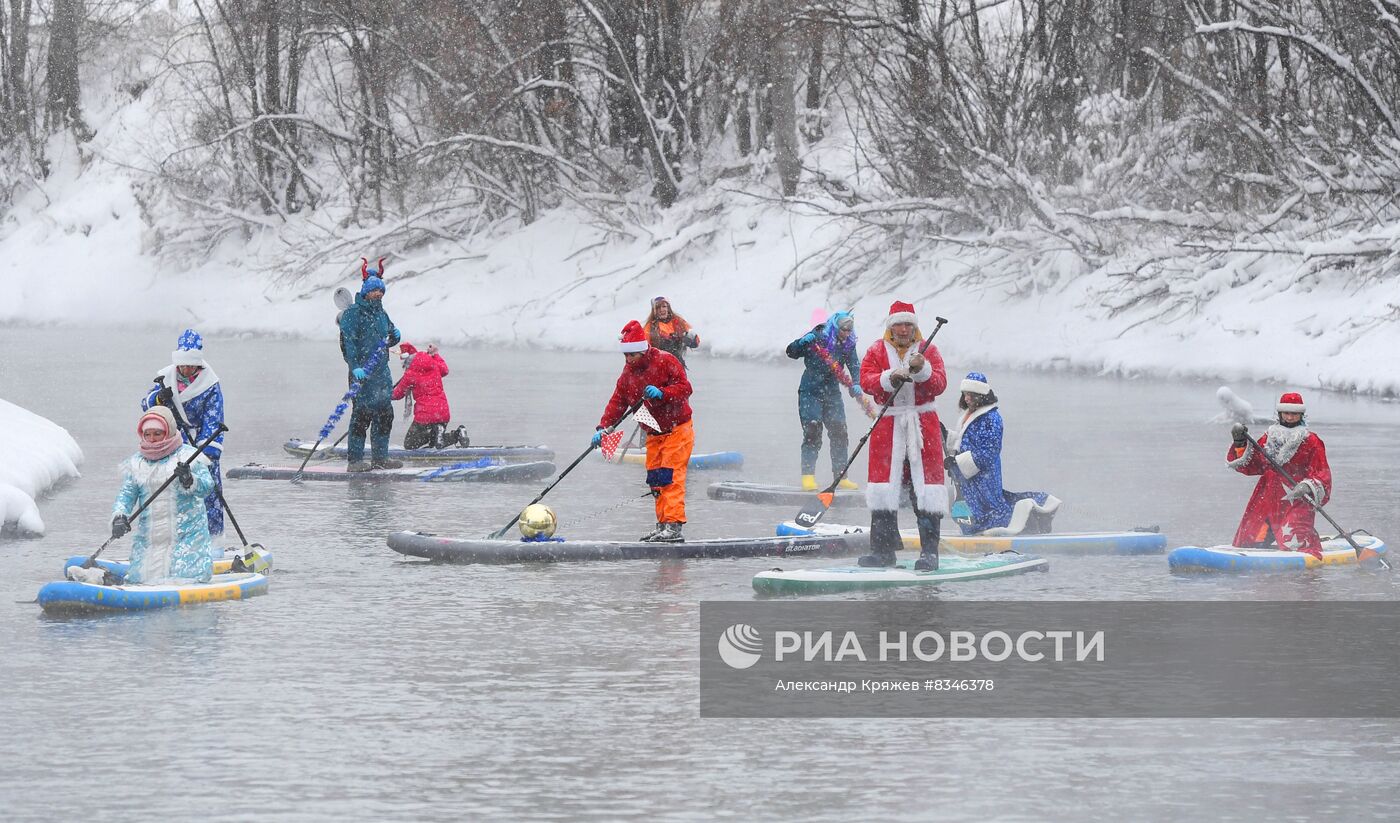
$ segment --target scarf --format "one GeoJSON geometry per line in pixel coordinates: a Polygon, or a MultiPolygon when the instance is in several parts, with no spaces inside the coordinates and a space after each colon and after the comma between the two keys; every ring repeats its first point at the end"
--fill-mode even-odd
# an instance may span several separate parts
{"type": "Polygon", "coordinates": [[[139,448],[143,457],[152,462],[161,460],[175,452],[183,444],[183,439],[175,426],[173,413],[166,407],[160,405],[143,414],[137,426],[138,436],[146,428],[148,421],[159,423],[166,435],[162,440],[152,443],[142,438],[139,448]]]}

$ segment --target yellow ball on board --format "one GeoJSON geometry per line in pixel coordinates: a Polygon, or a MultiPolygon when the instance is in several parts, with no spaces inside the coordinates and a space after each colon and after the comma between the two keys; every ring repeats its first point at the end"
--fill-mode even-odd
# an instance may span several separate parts
{"type": "Polygon", "coordinates": [[[554,535],[557,525],[556,515],[550,507],[541,503],[537,503],[526,507],[522,513],[518,525],[519,529],[522,535],[527,538],[534,538],[539,536],[550,537],[554,535]]]}

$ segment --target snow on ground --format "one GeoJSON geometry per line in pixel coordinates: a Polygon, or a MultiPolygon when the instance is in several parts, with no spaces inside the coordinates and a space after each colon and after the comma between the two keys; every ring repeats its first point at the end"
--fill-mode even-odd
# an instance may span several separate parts
{"type": "Polygon", "coordinates": [[[0,526],[6,530],[15,529],[22,534],[38,535],[44,533],[45,527],[35,502],[36,497],[63,480],[80,476],[77,466],[84,460],[80,447],[65,429],[52,422],[0,398],[0,526]]]}

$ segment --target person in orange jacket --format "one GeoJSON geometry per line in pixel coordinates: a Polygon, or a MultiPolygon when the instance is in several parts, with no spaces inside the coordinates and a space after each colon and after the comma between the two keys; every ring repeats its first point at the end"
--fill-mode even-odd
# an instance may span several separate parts
{"type": "Polygon", "coordinates": [[[685,486],[686,474],[694,443],[692,411],[687,399],[693,393],[683,365],[675,356],[650,345],[646,331],[641,324],[634,320],[628,322],[621,333],[621,347],[626,363],[593,436],[594,446],[599,444],[605,431],[620,422],[629,408],[640,403],[635,415],[646,432],[647,483],[656,495],[655,509],[657,520],[655,530],[640,539],[646,542],[683,542],[682,528],[685,522],[685,486]]]}

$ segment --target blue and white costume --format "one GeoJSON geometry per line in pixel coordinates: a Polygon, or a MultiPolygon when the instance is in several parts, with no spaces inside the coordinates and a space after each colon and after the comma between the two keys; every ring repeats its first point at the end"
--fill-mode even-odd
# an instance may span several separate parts
{"type": "MultiPolygon", "coordinates": [[[[224,422],[224,400],[218,376],[206,363],[203,356],[202,337],[192,329],[187,329],[179,338],[177,349],[172,355],[172,364],[159,371],[157,377],[174,392],[176,401],[172,410],[187,444],[196,445],[215,433],[224,422]],[[177,366],[199,366],[201,370],[192,381],[185,383],[177,372],[177,366]]],[[[208,458],[213,484],[205,500],[209,534],[216,536],[224,532],[224,514],[220,499],[221,485],[220,461],[224,438],[221,433],[206,449],[203,456],[208,458]]],[[[148,410],[155,406],[162,386],[155,383],[142,403],[142,410],[148,410]]]]}
{"type": "MultiPolygon", "coordinates": [[[[950,467],[950,473],[971,513],[971,523],[960,524],[964,534],[983,533],[1007,535],[1048,531],[1048,522],[1062,502],[1046,492],[1008,492],[1003,489],[1001,457],[1004,424],[995,399],[991,403],[963,410],[956,429],[948,434],[948,453],[954,456],[955,466],[950,467]]],[[[992,393],[987,378],[979,372],[970,372],[960,385],[960,390],[985,397],[992,393]]]]}
{"type": "MultiPolygon", "coordinates": [[[[134,522],[130,570],[125,578],[128,583],[150,584],[166,582],[208,582],[212,575],[212,544],[205,511],[205,497],[214,487],[208,459],[202,455],[190,465],[194,485],[187,490],[177,479],[134,522]]],[[[192,446],[182,444],[176,451],[155,462],[138,453],[121,463],[122,483],[113,507],[113,515],[130,515],[171,476],[176,464],[190,458],[196,452],[192,446]]]]}

